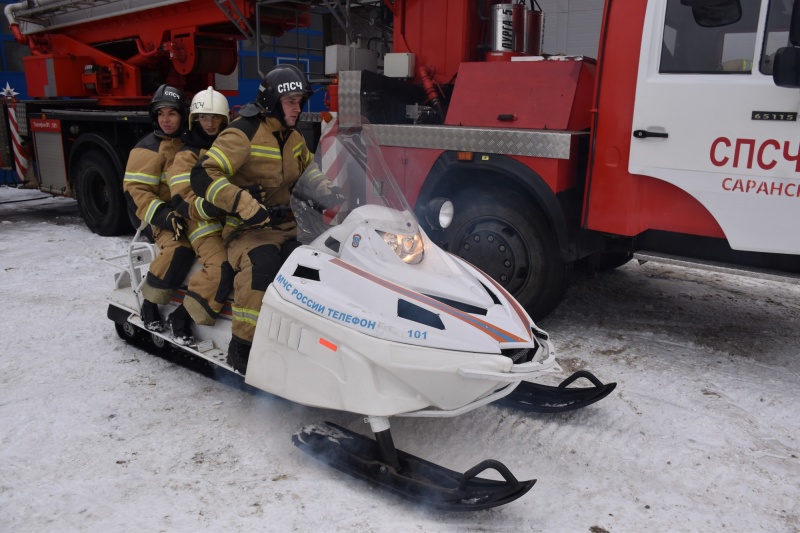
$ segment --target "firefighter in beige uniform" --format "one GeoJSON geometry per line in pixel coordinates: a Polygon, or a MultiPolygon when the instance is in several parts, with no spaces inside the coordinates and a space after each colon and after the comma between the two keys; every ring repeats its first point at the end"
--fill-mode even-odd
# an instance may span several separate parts
{"type": "Polygon", "coordinates": [[[225,213],[202,198],[196,196],[190,187],[190,173],[196,162],[210,147],[221,131],[229,124],[229,105],[224,95],[210,87],[195,95],[190,106],[189,115],[189,129],[183,132],[181,139],[184,144],[177,153],[168,173],[168,179],[173,206],[187,221],[187,235],[202,268],[191,275],[183,302],[166,320],[173,339],[179,344],[186,345],[195,344],[191,324],[210,325],[214,324],[232,288],[234,272],[227,260],[227,251],[222,240],[222,231],[225,213]]]}
{"type": "MultiPolygon", "coordinates": [[[[300,243],[296,239],[296,225],[288,205],[291,189],[306,167],[312,163],[313,155],[308,149],[302,136],[294,127],[302,107],[311,93],[308,81],[299,69],[290,65],[278,65],[265,75],[259,87],[256,101],[243,107],[238,118],[220,134],[209,151],[198,162],[191,174],[191,185],[196,194],[229,213],[223,233],[228,250],[228,258],[235,271],[232,337],[228,351],[228,362],[237,372],[245,373],[256,324],[265,291],[276,275],[282,263],[300,243]]],[[[335,194],[336,188],[319,172],[317,187],[326,188],[335,194]]]]}
{"type": "Polygon", "coordinates": [[[143,301],[141,317],[145,327],[152,331],[163,331],[164,327],[157,305],[169,303],[173,290],[182,283],[194,261],[194,253],[186,236],[186,222],[173,208],[167,178],[167,173],[181,144],[180,136],[185,127],[187,111],[182,91],[167,85],[160,85],[149,104],[149,113],[155,131],[140,140],[129,155],[123,182],[123,189],[130,208],[135,211],[138,218],[152,226],[154,240],[159,248],[158,256],[152,261],[142,289],[143,301]]]}

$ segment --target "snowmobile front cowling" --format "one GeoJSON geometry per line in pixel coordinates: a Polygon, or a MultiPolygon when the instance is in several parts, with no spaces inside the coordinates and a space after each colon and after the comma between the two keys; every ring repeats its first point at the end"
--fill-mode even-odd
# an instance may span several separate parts
{"type": "Polygon", "coordinates": [[[320,231],[321,210],[306,208],[323,202],[313,197],[314,191],[327,191],[319,186],[319,170],[330,172],[336,165],[324,166],[324,155],[318,154],[317,168],[311,167],[300,179],[295,190],[305,204],[296,209],[297,223],[308,244],[296,250],[287,260],[265,296],[258,321],[246,377],[249,384],[303,404],[380,416],[434,412],[441,416],[479,406],[488,396],[509,394],[517,382],[558,370],[554,350],[544,334],[534,337],[535,326],[521,307],[486,275],[436,246],[427,238],[383,164],[380,150],[372,147],[368,130],[355,136],[337,135],[339,165],[348,171],[337,175],[335,183],[343,192],[344,202],[321,235],[306,230],[320,231]],[[318,219],[309,225],[307,216],[318,219]]]}
{"type": "Polygon", "coordinates": [[[521,380],[560,370],[555,361],[555,352],[550,341],[543,338],[515,343],[502,343],[529,351],[528,361],[517,364],[502,352],[496,337],[501,328],[451,307],[451,314],[439,311],[444,329],[429,328],[397,316],[398,298],[406,298],[428,313],[448,306],[380,277],[364,277],[365,272],[354,273],[353,266],[304,246],[294,252],[266,294],[258,322],[246,378],[246,383],[302,404],[356,412],[372,416],[390,416],[431,409],[461,413],[498,389],[507,388],[506,395],[521,380]],[[425,345],[408,332],[430,333],[430,340],[443,346],[425,345]],[[319,273],[319,281],[300,276],[315,270],[319,273]],[[373,304],[359,310],[354,301],[373,304]],[[483,352],[475,349],[480,345],[487,347],[483,352]],[[486,325],[475,324],[469,319],[478,320],[486,325]]]}

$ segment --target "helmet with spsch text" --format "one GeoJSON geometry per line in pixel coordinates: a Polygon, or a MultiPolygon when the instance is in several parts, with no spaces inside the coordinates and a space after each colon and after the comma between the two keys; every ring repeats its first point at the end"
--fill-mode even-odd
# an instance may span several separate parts
{"type": "Polygon", "coordinates": [[[281,98],[293,94],[299,94],[303,96],[301,104],[301,109],[312,93],[309,82],[306,77],[296,66],[287,64],[279,64],[270,70],[263,78],[259,86],[256,101],[266,114],[274,116],[282,120],[283,116],[282,106],[278,104],[281,98]]]}
{"type": "Polygon", "coordinates": [[[187,114],[187,110],[186,99],[182,91],[166,84],[162,84],[155,92],[149,104],[149,113],[153,126],[154,131],[161,136],[174,137],[179,137],[182,130],[186,128],[187,114]],[[167,108],[172,108],[179,112],[182,118],[182,122],[181,127],[176,134],[168,135],[162,131],[158,121],[158,109],[167,108]]]}
{"type": "Polygon", "coordinates": [[[197,121],[200,114],[211,114],[223,116],[225,125],[229,124],[229,105],[226,97],[209,85],[207,89],[196,94],[191,102],[189,116],[189,129],[191,130],[193,122],[197,121]]]}

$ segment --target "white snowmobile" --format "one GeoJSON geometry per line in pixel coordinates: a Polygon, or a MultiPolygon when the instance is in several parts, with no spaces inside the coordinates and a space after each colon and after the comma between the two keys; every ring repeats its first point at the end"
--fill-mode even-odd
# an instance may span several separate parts
{"type": "MultiPolygon", "coordinates": [[[[576,372],[555,388],[530,382],[545,373],[560,372],[548,334],[536,327],[522,307],[495,281],[459,258],[438,248],[426,235],[386,165],[368,124],[352,130],[339,129],[334,121],[322,137],[315,162],[294,186],[292,204],[302,245],[292,253],[265,294],[245,375],[247,384],[304,405],[347,411],[365,415],[375,436],[375,440],[330,423],[306,426],[292,437],[298,447],[342,471],[374,483],[406,499],[444,510],[479,510],[501,505],[521,497],[532,487],[536,480],[518,481],[503,463],[489,459],[460,474],[394,448],[388,422],[390,416],[452,417],[493,402],[533,412],[559,412],[583,407],[607,396],[617,384],[604,384],[587,371],[576,372]],[[343,192],[337,209],[322,209],[330,203],[315,197],[309,174],[321,169],[343,192]],[[476,477],[487,468],[498,471],[503,481],[476,477]],[[590,380],[591,387],[567,387],[580,377],[590,380]]],[[[156,249],[138,238],[138,232],[125,258],[109,301],[108,313],[122,339],[162,349],[168,346],[232,371],[224,353],[231,336],[230,309],[227,305],[214,327],[194,326],[196,344],[186,347],[173,342],[167,334],[147,332],[140,318],[140,287],[156,249]]],[[[438,201],[443,217],[427,217],[446,223],[447,202],[438,201]]],[[[177,307],[185,293],[177,290],[170,307],[177,307]]]]}

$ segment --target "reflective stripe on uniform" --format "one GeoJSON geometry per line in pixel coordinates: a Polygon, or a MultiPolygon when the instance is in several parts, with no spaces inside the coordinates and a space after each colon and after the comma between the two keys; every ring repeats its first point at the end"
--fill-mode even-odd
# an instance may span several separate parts
{"type": "Polygon", "coordinates": [[[152,219],[158,209],[162,205],[166,205],[166,203],[159,199],[154,199],[149,204],[145,213],[145,219],[148,223],[153,224],[152,219]]]}
{"type": "Polygon", "coordinates": [[[179,184],[190,184],[190,173],[188,172],[186,173],[176,174],[169,179],[169,186],[171,189],[179,184]]]}
{"type": "Polygon", "coordinates": [[[218,165],[221,170],[228,176],[232,176],[232,166],[226,155],[222,151],[215,147],[213,147],[207,151],[205,155],[214,160],[218,165]]]}
{"type": "Polygon", "coordinates": [[[213,182],[209,188],[207,192],[206,199],[212,203],[212,204],[217,205],[217,196],[220,192],[224,188],[232,184],[225,178],[220,178],[213,182]]]}
{"type": "Polygon", "coordinates": [[[236,228],[244,224],[240,217],[230,216],[227,216],[225,221],[225,225],[229,227],[236,228]]]}
{"type": "Polygon", "coordinates": [[[259,315],[259,311],[252,309],[250,309],[232,306],[232,320],[244,322],[255,326],[259,315]]]}
{"type": "Polygon", "coordinates": [[[131,182],[140,183],[153,186],[158,186],[160,178],[161,177],[149,174],[130,172],[126,172],[124,178],[124,182],[131,182]]]}
{"type": "Polygon", "coordinates": [[[198,223],[198,228],[189,234],[189,242],[194,245],[197,240],[222,231],[222,226],[217,220],[212,222],[202,222],[198,223]]]}
{"type": "Polygon", "coordinates": [[[217,217],[210,215],[205,211],[203,207],[206,202],[203,198],[197,197],[194,201],[195,210],[200,217],[205,220],[211,220],[217,217]]]}
{"type": "Polygon", "coordinates": [[[324,177],[324,174],[315,167],[307,170],[307,174],[306,175],[308,180],[310,181],[314,181],[320,178],[324,177]]]}
{"type": "Polygon", "coordinates": [[[252,145],[250,155],[256,157],[261,157],[275,159],[282,159],[281,152],[279,148],[270,147],[261,145],[252,145]]]}

